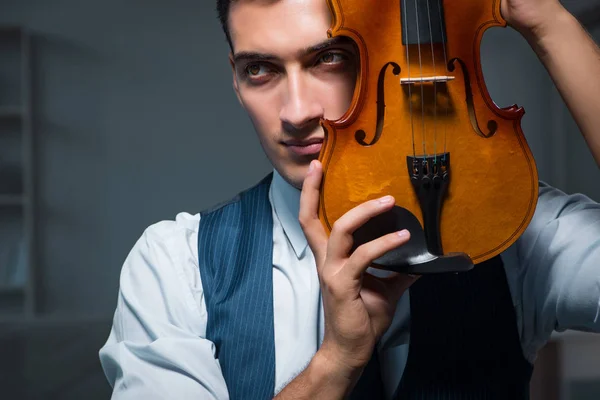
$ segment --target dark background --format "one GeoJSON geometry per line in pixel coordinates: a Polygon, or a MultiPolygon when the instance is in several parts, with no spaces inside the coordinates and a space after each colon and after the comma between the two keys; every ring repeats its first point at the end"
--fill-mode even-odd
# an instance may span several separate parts
{"type": "MultiPolygon", "coordinates": [[[[117,296],[120,269],[127,254],[147,226],[183,211],[193,213],[226,199],[254,183],[271,170],[247,116],[240,107],[232,89],[227,46],[216,17],[213,0],[180,0],[162,1],[0,0],[0,25],[26,28],[28,42],[22,42],[18,31],[0,28],[0,398],[71,399],[109,399],[110,389],[99,365],[98,351],[108,336],[117,296]]],[[[582,192],[600,201],[600,172],[547,73],[523,38],[511,29],[488,30],[482,45],[482,60],[488,87],[494,101],[502,107],[516,103],[527,111],[522,126],[538,164],[540,178],[568,192],[582,192]]],[[[600,340],[594,336],[570,333],[556,336],[540,386],[562,391],[562,399],[600,398],[600,340]]],[[[600,0],[571,0],[563,3],[578,16],[598,41],[600,37],[600,0]]]]}

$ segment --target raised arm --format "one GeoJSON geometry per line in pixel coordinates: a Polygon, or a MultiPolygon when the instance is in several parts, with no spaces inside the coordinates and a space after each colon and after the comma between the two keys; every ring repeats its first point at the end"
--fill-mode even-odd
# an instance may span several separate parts
{"type": "Polygon", "coordinates": [[[557,0],[502,0],[502,13],[506,20],[526,38],[546,68],[584,137],[598,165],[600,166],[600,51],[598,46],[573,15],[568,12],[557,0]]]}

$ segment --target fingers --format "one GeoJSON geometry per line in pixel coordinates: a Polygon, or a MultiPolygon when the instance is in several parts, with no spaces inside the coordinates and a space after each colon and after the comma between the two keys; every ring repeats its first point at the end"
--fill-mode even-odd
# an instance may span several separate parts
{"type": "Polygon", "coordinates": [[[398,302],[403,294],[407,291],[410,286],[417,281],[418,277],[405,274],[396,274],[393,276],[384,278],[376,277],[368,272],[363,275],[363,282],[360,296],[363,300],[367,309],[377,340],[381,337],[391,324],[398,302]]]}
{"type": "Polygon", "coordinates": [[[380,277],[372,275],[368,272],[364,275],[364,282],[371,281],[371,282],[375,281],[383,291],[390,304],[396,304],[400,298],[410,286],[418,280],[421,276],[401,273],[393,273],[393,275],[388,277],[380,277]]]}
{"type": "Polygon", "coordinates": [[[353,246],[353,233],[371,218],[376,216],[391,209],[394,205],[395,199],[391,196],[385,196],[381,198],[367,201],[355,207],[347,212],[334,223],[329,239],[330,243],[328,249],[327,257],[338,260],[347,258],[353,246]]]}
{"type": "Polygon", "coordinates": [[[347,259],[353,245],[353,232],[364,224],[371,218],[389,210],[395,205],[393,196],[387,196],[362,203],[347,212],[335,222],[329,238],[323,227],[318,215],[320,195],[320,187],[322,179],[322,165],[318,160],[313,160],[310,165],[308,173],[304,180],[300,200],[299,221],[315,257],[319,270],[325,263],[325,258],[333,262],[347,260],[344,270],[348,270],[348,277],[359,279],[363,273],[374,260],[382,256],[389,251],[409,241],[410,235],[406,230],[389,234],[362,245],[347,259]]]}
{"type": "Polygon", "coordinates": [[[324,264],[324,260],[326,255],[328,239],[327,235],[318,216],[320,186],[322,177],[322,164],[316,160],[313,160],[310,165],[308,173],[304,180],[300,198],[299,221],[302,228],[315,257],[317,268],[319,268],[324,264]]]}
{"type": "MultiPolygon", "coordinates": [[[[382,256],[388,252],[408,242],[410,238],[410,233],[406,230],[401,231],[388,234],[359,246],[353,253],[348,260],[344,268],[348,271],[349,276],[355,279],[359,279],[361,276],[374,260],[382,256]]],[[[389,278],[381,278],[384,279],[391,279],[389,278]]]]}
{"type": "MultiPolygon", "coordinates": [[[[300,200],[299,222],[316,259],[318,268],[323,265],[326,258],[333,262],[346,260],[353,246],[353,232],[364,224],[371,218],[389,210],[394,206],[394,199],[391,195],[365,202],[348,211],[334,223],[329,238],[323,227],[318,215],[320,196],[320,188],[323,172],[321,163],[314,159],[310,165],[308,173],[304,180],[300,200]]],[[[391,249],[406,242],[408,238],[401,236],[390,234],[376,240],[374,244],[369,245],[359,252],[358,256],[354,256],[355,261],[352,276],[357,277],[365,270],[372,261],[391,249]]]]}

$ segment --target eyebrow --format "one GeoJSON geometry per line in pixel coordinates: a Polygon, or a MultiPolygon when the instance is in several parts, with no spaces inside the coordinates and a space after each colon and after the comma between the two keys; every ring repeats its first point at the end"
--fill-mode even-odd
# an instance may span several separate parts
{"type": "MultiPolygon", "coordinates": [[[[338,36],[305,48],[298,53],[304,56],[310,54],[325,50],[325,49],[345,44],[352,43],[352,40],[347,37],[342,36],[338,36]]],[[[271,61],[280,59],[274,55],[266,53],[253,52],[241,51],[233,56],[234,63],[250,60],[255,61],[271,61]]]]}
{"type": "Polygon", "coordinates": [[[304,54],[309,54],[321,51],[331,47],[335,47],[335,46],[351,44],[353,42],[350,38],[343,36],[337,36],[327,40],[318,44],[306,48],[301,52],[304,54]]]}

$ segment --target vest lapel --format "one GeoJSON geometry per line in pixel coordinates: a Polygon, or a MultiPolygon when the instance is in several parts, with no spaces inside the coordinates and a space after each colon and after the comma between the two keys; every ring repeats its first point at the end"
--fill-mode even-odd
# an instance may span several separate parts
{"type": "Polygon", "coordinates": [[[208,313],[207,338],[215,343],[218,357],[231,399],[271,399],[274,391],[275,375],[272,269],[272,215],[268,195],[272,173],[255,187],[242,193],[232,201],[210,212],[202,213],[198,238],[200,271],[208,313]]]}
{"type": "MultiPolygon", "coordinates": [[[[271,400],[274,394],[275,382],[275,347],[274,342],[272,257],[273,253],[273,226],[271,205],[268,196],[272,174],[268,174],[258,185],[240,194],[230,201],[201,214],[198,239],[199,265],[207,311],[207,327],[206,338],[215,343],[217,355],[231,400],[271,400]]],[[[373,357],[365,369],[351,396],[353,400],[363,399],[378,400],[383,398],[383,389],[377,355],[375,351],[373,357]]]]}

